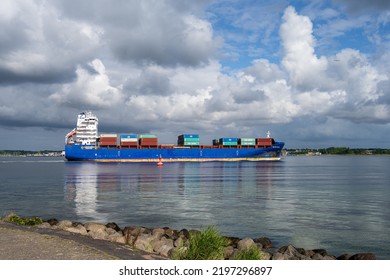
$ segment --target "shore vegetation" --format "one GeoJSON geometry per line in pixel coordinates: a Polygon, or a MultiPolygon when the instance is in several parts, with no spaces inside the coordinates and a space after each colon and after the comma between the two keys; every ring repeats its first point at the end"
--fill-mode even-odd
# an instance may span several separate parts
{"type": "Polygon", "coordinates": [[[262,252],[256,245],[252,245],[249,249],[243,250],[239,250],[233,259],[236,260],[263,260],[264,258],[264,256],[262,252]]]}
{"type": "MultiPolygon", "coordinates": [[[[221,235],[217,229],[213,226],[209,226],[203,230],[199,232],[193,233],[190,235],[189,242],[188,246],[183,246],[179,248],[174,255],[172,259],[183,260],[223,260],[225,257],[225,251],[226,247],[230,245],[229,239],[221,235]]],[[[263,256],[262,251],[258,249],[256,245],[254,245],[249,248],[244,250],[240,250],[234,255],[233,260],[262,260],[263,256]]]]}
{"type": "Polygon", "coordinates": [[[199,232],[193,233],[190,235],[189,242],[189,246],[179,248],[174,256],[174,259],[185,260],[223,260],[225,247],[229,245],[229,240],[221,235],[216,228],[212,226],[208,226],[207,228],[199,232]]]}
{"type": "Polygon", "coordinates": [[[10,214],[12,215],[9,215],[4,219],[5,221],[15,223],[21,225],[25,225],[32,226],[39,225],[43,223],[43,221],[42,219],[37,217],[27,218],[22,218],[19,216],[15,214],[10,214]]]}
{"type": "Polygon", "coordinates": [[[287,155],[390,155],[390,149],[374,148],[360,148],[338,147],[328,147],[330,148],[312,149],[308,148],[302,149],[286,149],[287,155]]]}

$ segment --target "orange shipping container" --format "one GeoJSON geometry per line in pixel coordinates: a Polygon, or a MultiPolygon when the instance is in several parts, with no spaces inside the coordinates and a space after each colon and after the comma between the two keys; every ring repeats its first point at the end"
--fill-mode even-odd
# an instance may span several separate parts
{"type": "Polygon", "coordinates": [[[273,139],[271,138],[257,138],[256,140],[256,144],[260,146],[272,146],[273,142],[273,139]]]}

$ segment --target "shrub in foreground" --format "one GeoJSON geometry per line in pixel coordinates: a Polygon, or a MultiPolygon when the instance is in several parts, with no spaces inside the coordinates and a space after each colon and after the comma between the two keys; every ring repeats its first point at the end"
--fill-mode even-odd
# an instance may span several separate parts
{"type": "Polygon", "coordinates": [[[28,225],[32,226],[41,224],[43,223],[42,219],[37,217],[29,218],[22,218],[17,215],[12,215],[8,217],[7,216],[6,221],[15,223],[21,225],[28,225]]]}
{"type": "Polygon", "coordinates": [[[233,259],[236,260],[261,260],[264,258],[262,253],[261,250],[258,249],[256,245],[254,245],[249,248],[250,249],[242,250],[238,251],[236,255],[235,255],[233,259]]]}
{"type": "Polygon", "coordinates": [[[229,240],[221,235],[218,230],[211,226],[210,226],[198,233],[194,233],[190,235],[189,242],[189,246],[179,248],[173,258],[181,260],[224,260],[224,255],[225,247],[229,245],[229,240]]]}

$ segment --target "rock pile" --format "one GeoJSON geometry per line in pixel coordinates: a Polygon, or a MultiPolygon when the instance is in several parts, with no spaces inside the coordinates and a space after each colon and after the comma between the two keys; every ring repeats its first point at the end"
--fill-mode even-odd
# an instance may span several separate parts
{"type": "MultiPolygon", "coordinates": [[[[126,227],[122,230],[116,223],[109,223],[105,225],[100,223],[89,222],[84,224],[67,220],[62,220],[50,219],[37,227],[46,228],[59,229],[78,234],[89,236],[95,239],[99,239],[126,244],[134,248],[151,253],[158,254],[167,258],[171,258],[176,250],[183,246],[188,246],[190,235],[199,231],[186,229],[178,230],[172,229],[167,227],[150,229],[145,227],[126,227]]],[[[269,260],[355,260],[369,260],[376,259],[375,255],[371,253],[349,254],[344,254],[338,257],[329,255],[325,249],[306,250],[302,248],[297,248],[292,245],[284,246],[280,248],[273,248],[271,240],[267,237],[263,237],[255,239],[247,238],[242,239],[234,237],[227,237],[230,241],[230,245],[225,248],[224,259],[231,259],[238,251],[247,249],[254,245],[263,251],[264,259],[269,260]]]]}

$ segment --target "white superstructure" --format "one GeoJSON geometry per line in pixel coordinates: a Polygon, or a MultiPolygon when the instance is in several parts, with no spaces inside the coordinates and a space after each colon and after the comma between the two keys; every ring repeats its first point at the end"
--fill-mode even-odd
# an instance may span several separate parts
{"type": "Polygon", "coordinates": [[[67,134],[65,138],[66,143],[74,142],[78,144],[85,145],[96,145],[98,134],[98,118],[90,112],[88,110],[87,112],[83,112],[78,115],[77,122],[77,127],[67,134]]]}

